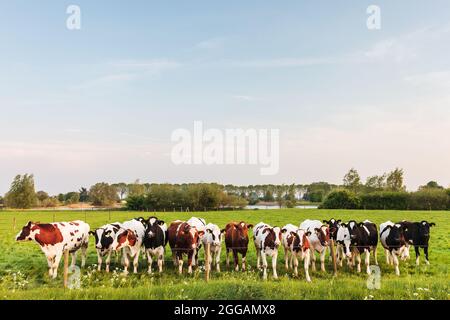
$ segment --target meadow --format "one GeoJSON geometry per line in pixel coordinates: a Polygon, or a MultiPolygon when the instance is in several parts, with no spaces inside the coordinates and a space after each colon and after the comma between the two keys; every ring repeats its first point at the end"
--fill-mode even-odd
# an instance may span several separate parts
{"type": "MultiPolygon", "coordinates": [[[[449,300],[450,295],[448,266],[450,262],[450,211],[375,211],[353,210],[281,209],[277,210],[262,210],[194,212],[170,212],[148,213],[120,211],[87,211],[83,212],[61,211],[0,211],[0,299],[181,299],[332,299],[353,300],[376,299],[438,299],[449,300]],[[278,264],[278,280],[271,279],[271,271],[267,281],[263,281],[261,272],[255,268],[256,258],[254,245],[250,239],[248,258],[249,269],[245,272],[236,272],[226,269],[224,248],[222,254],[221,273],[212,272],[210,281],[206,283],[202,267],[198,269],[191,275],[179,275],[172,265],[170,247],[166,251],[166,262],[162,274],[147,274],[147,262],[140,258],[139,274],[120,275],[121,266],[112,259],[112,273],[96,272],[97,257],[92,238],[89,244],[87,266],[81,270],[80,289],[63,289],[62,264],[60,265],[58,279],[49,280],[45,256],[35,242],[16,243],[14,237],[29,220],[42,222],[84,220],[90,224],[92,229],[109,222],[123,221],[143,215],[155,215],[168,223],[177,219],[186,220],[192,216],[201,217],[223,228],[229,220],[244,221],[255,224],[262,221],[273,225],[282,226],[288,223],[298,224],[305,219],[336,219],[361,221],[368,219],[378,224],[388,220],[397,221],[403,220],[436,222],[436,226],[431,229],[430,250],[430,265],[425,265],[421,251],[421,266],[415,266],[415,251],[411,248],[411,259],[400,264],[401,275],[397,277],[392,266],[386,265],[384,251],[379,243],[378,258],[381,270],[381,288],[376,290],[367,288],[367,274],[348,269],[346,265],[339,269],[337,277],[333,277],[332,263],[326,258],[326,273],[321,272],[318,261],[318,271],[310,272],[312,283],[305,282],[302,263],[299,267],[299,277],[295,278],[291,271],[286,272],[284,268],[284,251],[280,248],[278,264]]],[[[203,249],[200,254],[200,264],[203,265],[203,249]]]]}

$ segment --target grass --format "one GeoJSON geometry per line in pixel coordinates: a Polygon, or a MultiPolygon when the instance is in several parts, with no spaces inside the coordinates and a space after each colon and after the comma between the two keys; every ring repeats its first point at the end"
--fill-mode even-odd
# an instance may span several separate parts
{"type": "MultiPolygon", "coordinates": [[[[382,274],[381,279],[381,289],[372,291],[366,287],[367,275],[345,267],[339,270],[339,274],[336,278],[332,276],[332,267],[327,256],[327,272],[311,272],[312,283],[305,283],[303,269],[299,268],[300,278],[294,278],[291,272],[285,272],[283,262],[283,252],[280,248],[278,268],[279,280],[273,280],[269,271],[269,281],[262,281],[260,272],[255,269],[256,257],[253,242],[249,244],[248,262],[251,269],[243,273],[226,270],[224,252],[222,251],[222,273],[212,272],[210,283],[204,282],[204,273],[200,270],[196,270],[193,275],[178,275],[170,260],[170,248],[166,252],[166,262],[163,274],[147,275],[146,270],[146,262],[141,258],[139,274],[124,277],[120,275],[120,264],[112,264],[113,272],[109,274],[94,271],[97,258],[92,240],[88,252],[87,268],[81,270],[80,289],[63,289],[61,264],[57,280],[48,279],[46,259],[36,243],[15,243],[14,237],[28,220],[44,222],[59,221],[66,221],[78,219],[87,221],[92,229],[108,222],[123,221],[142,215],[136,212],[117,211],[105,212],[74,212],[0,211],[0,299],[178,299],[182,300],[195,299],[349,299],[353,300],[370,299],[439,299],[448,300],[450,296],[448,266],[450,262],[450,224],[449,211],[387,211],[292,209],[281,210],[269,210],[183,213],[177,212],[157,213],[156,215],[168,223],[177,219],[187,219],[193,216],[203,217],[208,222],[215,223],[222,227],[231,220],[244,221],[255,224],[261,221],[274,225],[282,226],[288,223],[298,224],[305,219],[323,219],[336,218],[361,221],[368,219],[378,224],[388,220],[397,221],[405,219],[416,221],[426,220],[437,223],[432,229],[430,244],[430,266],[422,265],[416,268],[414,250],[411,250],[411,260],[401,263],[400,267],[401,275],[397,278],[392,267],[385,264],[384,252],[379,244],[378,257],[382,274]],[[16,230],[12,230],[14,218],[16,222],[16,230]]],[[[199,257],[203,264],[203,249],[199,257]]]]}

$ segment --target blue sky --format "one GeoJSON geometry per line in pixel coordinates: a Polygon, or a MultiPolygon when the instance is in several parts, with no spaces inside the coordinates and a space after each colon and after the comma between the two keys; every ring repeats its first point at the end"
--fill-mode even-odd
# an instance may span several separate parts
{"type": "Polygon", "coordinates": [[[310,182],[324,180],[340,184],[345,173],[351,167],[358,169],[363,178],[399,167],[405,168],[407,185],[410,190],[433,179],[448,187],[450,182],[450,105],[450,3],[446,1],[283,1],[279,2],[257,1],[45,1],[18,1],[0,2],[0,193],[6,192],[15,173],[35,173],[37,186],[52,193],[69,191],[101,181],[113,182],[141,180],[156,182],[213,181],[238,184],[310,182]],[[178,128],[192,129],[194,120],[201,120],[209,128],[280,128],[280,172],[274,176],[260,176],[258,166],[174,166],[170,161],[171,132],[178,128]],[[82,17],[82,30],[71,31],[66,28],[66,7],[71,4],[80,5],[82,17]],[[366,9],[371,3],[381,7],[381,30],[368,30],[366,9]]]}

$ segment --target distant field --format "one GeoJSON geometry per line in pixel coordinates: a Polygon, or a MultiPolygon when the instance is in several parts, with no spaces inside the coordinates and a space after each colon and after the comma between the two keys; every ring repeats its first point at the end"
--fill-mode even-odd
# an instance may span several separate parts
{"type": "MultiPolygon", "coordinates": [[[[228,222],[234,220],[243,220],[254,224],[263,221],[272,225],[282,226],[288,223],[298,224],[305,219],[328,219],[333,217],[345,220],[353,219],[359,221],[368,219],[378,224],[387,220],[398,221],[405,219],[413,221],[427,220],[437,224],[431,229],[430,252],[430,266],[424,265],[422,257],[420,267],[416,267],[414,249],[411,250],[411,260],[400,264],[401,277],[395,276],[393,268],[385,264],[384,251],[379,243],[378,258],[382,273],[381,290],[369,290],[366,285],[367,275],[357,273],[344,267],[336,279],[332,275],[332,267],[327,255],[327,272],[311,272],[312,283],[305,283],[303,269],[299,268],[300,278],[294,278],[291,272],[285,273],[283,262],[283,250],[280,249],[278,269],[279,280],[272,280],[270,271],[268,281],[262,281],[260,272],[255,269],[256,257],[253,242],[249,244],[248,262],[252,269],[244,273],[227,271],[225,265],[225,250],[222,251],[222,273],[211,272],[211,281],[206,283],[202,272],[197,270],[193,275],[178,275],[172,265],[170,250],[167,246],[165,270],[162,274],[147,275],[146,270],[146,261],[141,259],[139,274],[122,277],[115,273],[93,272],[97,259],[93,241],[89,244],[87,268],[82,270],[81,289],[62,289],[62,263],[60,267],[58,279],[52,280],[47,277],[47,265],[44,255],[36,243],[15,243],[14,237],[28,220],[47,222],[57,221],[84,220],[90,224],[92,229],[108,222],[122,221],[143,215],[139,212],[112,211],[108,212],[48,212],[28,211],[22,212],[0,211],[0,299],[204,299],[350,299],[354,300],[369,299],[449,299],[450,295],[448,267],[450,263],[450,211],[387,211],[291,209],[271,210],[180,213],[181,212],[159,213],[155,214],[168,223],[177,219],[187,219],[193,216],[201,217],[222,227],[228,222]],[[16,230],[12,230],[14,217],[16,221],[16,230]]],[[[200,264],[203,265],[203,249],[200,255],[200,264]]],[[[145,216],[154,214],[145,212],[145,216]]],[[[122,266],[113,264],[113,268],[122,266]]]]}

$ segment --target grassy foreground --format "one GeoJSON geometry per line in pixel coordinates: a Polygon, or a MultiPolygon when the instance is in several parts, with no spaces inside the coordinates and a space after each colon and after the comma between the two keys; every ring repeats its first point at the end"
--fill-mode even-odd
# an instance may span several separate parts
{"type": "MultiPolygon", "coordinates": [[[[95,272],[97,259],[92,240],[88,252],[87,268],[81,270],[80,289],[62,289],[62,265],[60,266],[58,279],[52,280],[47,277],[47,265],[44,255],[36,243],[15,243],[14,237],[28,220],[44,222],[65,221],[78,219],[87,221],[93,229],[107,222],[124,221],[142,214],[137,212],[48,212],[28,211],[22,212],[4,211],[0,213],[0,299],[204,299],[406,299],[440,299],[449,300],[450,295],[448,267],[450,263],[450,212],[442,211],[394,211],[320,210],[284,209],[277,210],[183,213],[177,212],[155,214],[168,223],[177,219],[187,219],[193,216],[203,217],[208,222],[216,223],[223,228],[227,222],[234,220],[243,220],[254,224],[263,221],[272,225],[282,226],[288,223],[298,224],[305,219],[328,219],[333,217],[345,220],[353,219],[359,221],[368,219],[378,224],[387,220],[398,221],[405,219],[415,221],[427,220],[437,224],[431,229],[430,252],[430,266],[422,265],[416,268],[414,250],[411,250],[411,260],[400,263],[400,277],[395,276],[393,268],[385,264],[384,251],[379,243],[378,258],[381,270],[381,288],[377,290],[367,289],[367,274],[358,274],[344,266],[335,279],[332,275],[332,267],[327,255],[327,272],[311,272],[312,283],[305,283],[303,269],[299,268],[300,278],[294,278],[291,272],[285,273],[283,262],[283,250],[280,249],[278,268],[279,280],[272,280],[270,271],[268,281],[262,281],[260,272],[255,269],[256,259],[254,244],[250,242],[249,247],[248,262],[251,268],[245,273],[225,270],[225,250],[222,251],[222,270],[220,274],[212,271],[210,283],[205,283],[202,267],[192,275],[178,275],[172,265],[169,247],[166,252],[166,262],[163,274],[147,275],[146,270],[146,262],[141,258],[139,275],[120,276],[120,264],[112,264],[113,273],[95,272]],[[13,224],[14,219],[16,223],[15,231],[13,224]]],[[[200,264],[203,265],[203,249],[200,255],[200,264]]]]}

